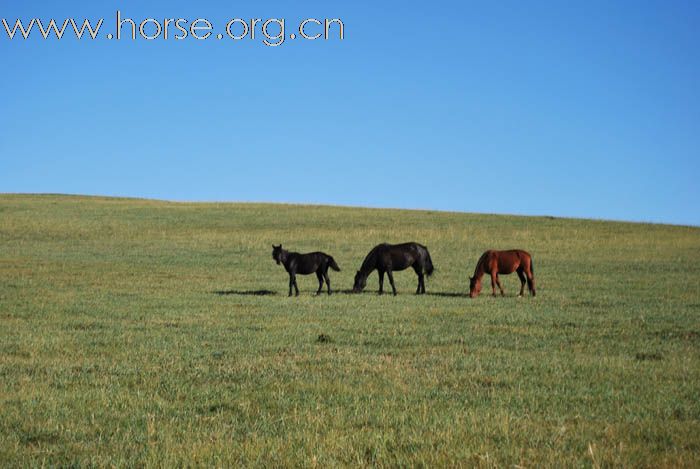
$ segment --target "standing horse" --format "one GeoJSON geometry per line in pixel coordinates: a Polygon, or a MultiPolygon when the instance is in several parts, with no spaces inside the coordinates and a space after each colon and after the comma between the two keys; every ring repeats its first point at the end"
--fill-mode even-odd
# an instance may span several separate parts
{"type": "Polygon", "coordinates": [[[510,274],[516,271],[521,282],[521,288],[519,296],[523,296],[524,286],[527,281],[529,291],[531,292],[532,296],[536,296],[534,273],[534,268],[531,256],[528,252],[521,250],[512,250],[502,251],[488,250],[482,254],[477,264],[475,271],[474,276],[470,278],[470,297],[475,298],[480,294],[481,288],[481,280],[484,274],[490,274],[493,296],[496,296],[495,284],[498,286],[503,297],[504,292],[501,286],[498,275],[501,274],[510,274]]]}
{"type": "Polygon", "coordinates": [[[390,245],[385,243],[375,246],[366,256],[360,269],[356,274],[354,280],[353,293],[361,292],[366,286],[366,280],[370,273],[376,269],[379,275],[379,294],[383,293],[384,274],[387,274],[394,295],[397,295],[392,272],[404,270],[412,266],[418,277],[418,286],[415,294],[425,294],[424,274],[430,276],[434,270],[430,255],[426,247],[414,242],[395,245],[390,245]]]}
{"type": "Polygon", "coordinates": [[[314,252],[306,254],[301,254],[284,250],[281,245],[273,247],[272,257],[278,264],[282,263],[289,274],[289,292],[288,296],[292,296],[292,286],[294,288],[298,297],[299,291],[296,281],[296,274],[305,275],[315,273],[318,279],[319,285],[316,295],[321,294],[324,278],[327,285],[327,289],[329,296],[331,293],[331,287],[328,272],[329,267],[336,271],[341,271],[334,259],[330,256],[322,252],[314,252]]]}

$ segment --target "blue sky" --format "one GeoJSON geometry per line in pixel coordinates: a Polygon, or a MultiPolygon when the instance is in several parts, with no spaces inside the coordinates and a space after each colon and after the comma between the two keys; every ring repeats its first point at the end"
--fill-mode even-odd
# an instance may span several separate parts
{"type": "Polygon", "coordinates": [[[0,19],[106,19],[98,40],[41,40],[36,29],[29,40],[9,40],[2,27],[0,41],[2,111],[0,115],[0,192],[41,192],[117,195],[179,200],[270,201],[432,209],[649,221],[700,225],[700,3],[688,1],[595,1],[577,2],[399,2],[109,2],[2,2],[0,19]],[[103,36],[114,31],[116,9],[137,22],[147,18],[208,18],[217,33],[230,18],[285,18],[287,36],[303,18],[341,18],[345,25],[345,40],[287,40],[277,48],[264,46],[260,40],[108,40],[103,36]]]}

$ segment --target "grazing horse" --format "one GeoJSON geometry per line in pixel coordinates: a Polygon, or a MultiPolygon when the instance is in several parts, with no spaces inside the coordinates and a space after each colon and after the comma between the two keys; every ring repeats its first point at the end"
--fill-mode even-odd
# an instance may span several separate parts
{"type": "Polygon", "coordinates": [[[354,280],[353,292],[357,293],[362,291],[365,287],[367,278],[373,270],[377,269],[379,276],[379,294],[383,294],[383,286],[384,274],[387,274],[394,295],[397,295],[392,272],[404,270],[412,266],[418,277],[418,286],[415,294],[425,294],[424,274],[431,275],[434,269],[427,247],[414,242],[395,245],[390,245],[385,243],[375,246],[366,256],[360,269],[356,274],[354,280]]]}
{"type": "Polygon", "coordinates": [[[331,287],[328,272],[329,267],[336,271],[341,271],[334,259],[330,256],[322,252],[314,252],[306,254],[301,254],[284,250],[281,245],[273,247],[272,257],[278,264],[282,263],[289,274],[289,296],[292,296],[292,286],[294,288],[298,297],[299,291],[296,281],[296,274],[305,275],[316,273],[319,284],[317,295],[321,293],[324,279],[327,285],[327,289],[329,296],[331,293],[331,287]]]}
{"type": "Polygon", "coordinates": [[[523,296],[524,286],[527,281],[529,291],[531,292],[532,296],[536,296],[534,273],[534,268],[531,256],[528,252],[521,250],[512,250],[502,251],[488,250],[482,254],[477,264],[475,271],[474,276],[470,278],[470,297],[475,298],[480,294],[481,288],[481,280],[484,274],[490,274],[493,296],[496,296],[495,285],[498,285],[502,296],[504,293],[497,275],[501,274],[510,274],[516,271],[521,282],[521,288],[519,296],[523,296]]]}

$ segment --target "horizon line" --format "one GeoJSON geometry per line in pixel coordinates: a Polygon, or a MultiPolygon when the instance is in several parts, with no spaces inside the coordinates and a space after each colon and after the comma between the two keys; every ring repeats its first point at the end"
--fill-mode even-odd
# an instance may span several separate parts
{"type": "Polygon", "coordinates": [[[619,223],[657,225],[690,228],[700,228],[700,223],[699,225],[658,221],[631,220],[587,217],[564,216],[547,214],[534,214],[491,212],[475,212],[447,209],[432,208],[377,206],[370,206],[335,203],[309,202],[301,202],[270,200],[265,201],[257,200],[247,200],[173,199],[125,195],[87,194],[47,192],[0,192],[0,196],[33,196],[48,197],[52,196],[71,197],[137,200],[168,203],[183,204],[189,203],[194,204],[247,204],[304,206],[319,207],[332,207],[353,209],[386,210],[436,212],[450,214],[458,214],[536,218],[589,221],[607,223],[619,223]]]}

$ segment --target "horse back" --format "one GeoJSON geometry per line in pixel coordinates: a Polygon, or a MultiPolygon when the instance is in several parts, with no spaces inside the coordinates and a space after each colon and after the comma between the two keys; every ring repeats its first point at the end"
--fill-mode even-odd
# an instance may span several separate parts
{"type": "Polygon", "coordinates": [[[499,274],[509,274],[517,270],[522,266],[529,266],[530,262],[530,255],[525,251],[517,249],[512,250],[500,251],[492,251],[492,258],[496,261],[491,264],[497,266],[499,274]]]}
{"type": "Polygon", "coordinates": [[[518,249],[514,249],[515,250],[505,251],[513,254],[515,257],[516,255],[519,262],[519,265],[529,265],[531,260],[531,258],[530,254],[526,251],[518,249]]]}
{"type": "Polygon", "coordinates": [[[313,252],[305,254],[294,253],[292,259],[296,268],[296,273],[303,275],[311,274],[317,271],[321,265],[328,261],[327,260],[329,256],[321,252],[313,252]]]}
{"type": "Polygon", "coordinates": [[[386,245],[382,258],[383,258],[383,267],[385,271],[388,266],[393,270],[399,271],[411,267],[417,260],[421,258],[421,250],[427,249],[420,244],[412,242],[394,245],[386,245]]]}

